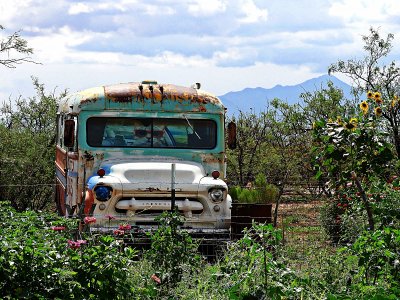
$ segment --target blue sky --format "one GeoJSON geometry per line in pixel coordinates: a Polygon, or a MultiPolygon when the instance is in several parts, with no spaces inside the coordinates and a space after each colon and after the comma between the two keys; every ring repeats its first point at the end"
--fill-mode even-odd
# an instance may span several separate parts
{"type": "Polygon", "coordinates": [[[204,89],[218,95],[248,87],[272,87],[277,84],[292,85],[326,73],[329,65],[341,59],[362,57],[362,35],[368,34],[369,27],[380,28],[381,34],[394,33],[395,39],[391,59],[396,61],[400,55],[400,36],[395,35],[400,31],[400,6],[397,0],[263,0],[99,0],[78,1],[70,0],[0,0],[0,23],[7,29],[0,32],[0,38],[19,30],[34,50],[33,59],[42,64],[21,64],[15,70],[0,66],[0,100],[34,95],[30,76],[38,77],[48,90],[62,90],[66,88],[74,91],[105,84],[153,79],[165,83],[184,85],[201,82],[204,89]]]}

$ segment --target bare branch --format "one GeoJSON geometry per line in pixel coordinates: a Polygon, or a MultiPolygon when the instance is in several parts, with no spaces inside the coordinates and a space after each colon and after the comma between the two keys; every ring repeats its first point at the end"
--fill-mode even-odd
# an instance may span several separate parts
{"type": "MultiPolygon", "coordinates": [[[[8,68],[16,68],[16,65],[26,62],[40,64],[40,63],[34,61],[30,56],[30,54],[33,54],[33,48],[28,47],[27,41],[20,36],[20,31],[18,31],[3,39],[0,40],[0,64],[8,68]],[[24,56],[19,56],[20,54],[24,54],[24,56]]],[[[4,30],[4,27],[0,25],[0,30],[4,30]]]]}

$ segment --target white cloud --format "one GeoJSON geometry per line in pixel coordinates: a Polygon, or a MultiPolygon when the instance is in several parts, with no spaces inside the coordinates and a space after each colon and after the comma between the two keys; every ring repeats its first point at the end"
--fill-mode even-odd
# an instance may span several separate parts
{"type": "Polygon", "coordinates": [[[5,27],[9,27],[11,24],[13,20],[20,12],[30,8],[32,3],[31,4],[32,0],[1,0],[0,3],[0,24],[4,26],[5,27]]]}
{"type": "Polygon", "coordinates": [[[340,1],[333,3],[329,10],[330,14],[341,18],[347,22],[360,22],[372,25],[378,22],[384,22],[388,20],[391,16],[400,16],[400,6],[398,0],[370,1],[372,0],[340,0],[340,1]]]}
{"type": "MultiPolygon", "coordinates": [[[[67,62],[72,62],[76,63],[81,62],[91,62],[93,63],[106,61],[110,63],[118,63],[117,54],[104,52],[81,52],[73,49],[74,47],[88,41],[95,39],[99,34],[95,34],[90,32],[80,32],[72,31],[67,25],[54,32],[47,32],[46,35],[39,35],[28,40],[30,45],[34,50],[35,58],[38,62],[49,64],[67,62]]],[[[103,34],[103,36],[107,36],[107,34],[103,34]]]]}
{"type": "Polygon", "coordinates": [[[74,3],[69,7],[68,12],[70,15],[74,15],[84,13],[88,13],[94,11],[93,6],[87,5],[89,4],[81,3],[74,3]]]}
{"type": "Polygon", "coordinates": [[[245,17],[241,18],[240,21],[242,23],[253,23],[266,21],[268,18],[268,13],[267,9],[261,9],[258,7],[256,5],[253,1],[254,0],[241,0],[239,5],[242,9],[242,10],[245,15],[245,17]]]}
{"type": "Polygon", "coordinates": [[[188,6],[188,11],[191,15],[199,17],[204,16],[210,16],[219,13],[223,13],[227,8],[227,1],[225,0],[190,0],[188,6]]]}

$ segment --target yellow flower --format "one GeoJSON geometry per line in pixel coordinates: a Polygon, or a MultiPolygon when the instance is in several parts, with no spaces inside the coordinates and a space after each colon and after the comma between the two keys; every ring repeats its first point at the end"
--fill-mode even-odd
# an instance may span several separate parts
{"type": "Polygon", "coordinates": [[[367,98],[371,99],[374,98],[374,93],[372,91],[368,91],[367,94],[367,98]]]}
{"type": "Polygon", "coordinates": [[[343,122],[340,116],[337,116],[337,118],[336,123],[341,126],[343,125],[343,122]]]}
{"type": "Polygon", "coordinates": [[[344,125],[345,128],[349,130],[354,130],[356,129],[358,124],[358,120],[355,118],[351,118],[349,122],[344,125]]]}
{"type": "Polygon", "coordinates": [[[368,103],[365,101],[364,101],[360,103],[360,109],[362,110],[364,115],[367,114],[369,107],[368,103]]]}
{"type": "Polygon", "coordinates": [[[381,104],[383,102],[381,96],[382,95],[378,92],[375,92],[374,94],[374,98],[377,104],[381,104]]]}
{"type": "Polygon", "coordinates": [[[349,130],[355,130],[357,126],[357,124],[353,124],[349,122],[350,123],[346,123],[344,127],[349,130]]]}
{"type": "Polygon", "coordinates": [[[350,123],[355,124],[357,127],[358,121],[358,119],[356,118],[351,118],[349,122],[350,123]]]}
{"type": "Polygon", "coordinates": [[[391,107],[394,108],[398,103],[398,96],[396,95],[394,95],[392,100],[391,103],[391,107]]]}
{"type": "Polygon", "coordinates": [[[379,117],[380,116],[382,115],[382,108],[380,107],[376,107],[375,110],[375,115],[379,117]]]}

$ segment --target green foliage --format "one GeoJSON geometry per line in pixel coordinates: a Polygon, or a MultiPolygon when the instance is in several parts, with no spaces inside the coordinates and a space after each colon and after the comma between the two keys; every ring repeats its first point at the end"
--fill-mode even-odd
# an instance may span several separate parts
{"type": "Polygon", "coordinates": [[[400,230],[389,227],[387,227],[371,232],[366,232],[358,238],[351,248],[353,255],[358,256],[359,274],[367,285],[374,284],[379,280],[385,283],[393,284],[395,287],[400,288],[400,230]]]}
{"type": "Polygon", "coordinates": [[[260,151],[262,146],[265,142],[267,134],[268,123],[265,114],[260,114],[241,112],[238,117],[233,117],[231,121],[235,122],[237,126],[237,146],[235,150],[227,149],[228,170],[229,174],[228,175],[232,184],[236,185],[243,186],[254,179],[255,174],[259,173],[260,167],[260,157],[261,153],[260,151]]]}
{"type": "Polygon", "coordinates": [[[220,272],[219,276],[223,278],[219,283],[226,289],[230,299],[280,299],[284,297],[292,297],[297,294],[294,273],[279,259],[279,252],[281,247],[282,235],[281,231],[274,228],[271,224],[265,225],[253,225],[252,229],[246,230],[243,238],[235,243],[230,244],[223,258],[219,263],[220,272]]]}
{"type": "Polygon", "coordinates": [[[247,188],[242,188],[238,186],[231,187],[229,192],[233,200],[237,200],[242,203],[270,203],[275,202],[279,194],[278,188],[272,184],[268,184],[266,180],[266,176],[260,173],[256,177],[254,184],[254,187],[250,186],[247,188]]]}
{"type": "Polygon", "coordinates": [[[257,191],[256,196],[256,202],[261,203],[270,203],[275,202],[279,194],[279,190],[275,185],[267,183],[266,176],[261,173],[256,176],[256,178],[254,184],[256,191],[257,191]]]}
{"type": "Polygon", "coordinates": [[[339,119],[334,122],[319,121],[314,124],[314,140],[316,144],[314,151],[316,160],[314,160],[318,178],[323,175],[329,178],[336,181],[338,185],[345,183],[351,180],[351,172],[354,171],[361,179],[366,179],[378,176],[385,176],[390,170],[391,164],[393,157],[390,143],[387,142],[386,133],[379,128],[379,119],[360,115],[358,117],[339,119]]]}
{"type": "Polygon", "coordinates": [[[90,299],[125,299],[133,296],[135,288],[130,282],[130,271],[134,265],[135,251],[130,248],[121,247],[119,242],[108,236],[88,237],[87,240],[78,242],[79,246],[71,247],[71,239],[77,225],[70,219],[61,219],[54,215],[47,214],[43,215],[30,211],[19,213],[9,207],[9,203],[1,202],[0,207],[0,293],[4,299],[63,299],[67,298],[90,299]]]}
{"type": "Polygon", "coordinates": [[[218,300],[243,299],[396,299],[400,298],[399,275],[399,265],[400,233],[398,229],[383,227],[375,232],[365,232],[351,245],[338,251],[328,246],[321,248],[321,244],[307,243],[297,244],[297,249],[290,250],[291,245],[284,243],[282,231],[270,225],[258,224],[245,231],[243,239],[228,244],[220,259],[212,264],[206,264],[200,260],[195,243],[179,227],[182,221],[178,214],[167,214],[160,218],[160,227],[153,239],[152,249],[139,260],[135,251],[109,236],[93,235],[84,236],[86,243],[80,242],[80,247],[72,247],[71,237],[76,235],[76,220],[61,218],[51,214],[37,213],[30,211],[19,213],[2,201],[0,205],[0,293],[4,299],[152,299],[213,299],[218,300]],[[307,257],[298,256],[299,252],[307,253],[307,257]],[[295,268],[300,263],[304,268],[295,268]],[[162,279],[158,284],[156,278],[162,279]]]}
{"type": "MultiPolygon", "coordinates": [[[[13,33],[5,38],[0,38],[0,65],[10,68],[15,68],[17,64],[20,64],[24,62],[34,62],[29,55],[33,53],[33,49],[28,46],[27,40],[21,37],[20,32],[18,31],[13,33]],[[20,56],[21,53],[24,56],[20,56]]],[[[0,31],[5,29],[0,24],[0,31]]]]}
{"type": "Polygon", "coordinates": [[[175,286],[181,281],[183,277],[193,274],[201,264],[201,257],[197,251],[198,245],[193,240],[187,231],[178,229],[185,221],[178,212],[165,212],[155,219],[159,224],[158,230],[151,233],[151,249],[144,254],[150,262],[155,273],[161,280],[160,291],[162,295],[170,293],[170,289],[175,286]]]}
{"type": "MultiPolygon", "coordinates": [[[[312,137],[310,133],[311,123],[322,118],[334,118],[351,110],[350,101],[343,99],[343,91],[333,86],[332,82],[328,82],[328,87],[319,89],[315,91],[307,91],[300,95],[304,103],[291,105],[279,99],[274,99],[268,102],[265,111],[259,114],[242,112],[232,120],[237,122],[238,140],[238,149],[227,151],[228,167],[228,175],[231,185],[245,186],[249,182],[255,181],[256,174],[265,174],[268,182],[278,187],[282,192],[288,186],[300,185],[314,187],[319,184],[323,187],[324,182],[322,177],[316,182],[311,161],[311,146],[312,137]]],[[[314,196],[315,189],[311,188],[309,190],[314,196]]]]}
{"type": "Polygon", "coordinates": [[[0,191],[0,200],[10,200],[13,207],[20,211],[27,209],[40,210],[47,209],[52,202],[54,175],[55,145],[57,100],[66,94],[57,95],[45,93],[44,86],[35,79],[33,83],[36,89],[37,96],[29,99],[18,99],[15,104],[4,105],[1,110],[0,127],[0,177],[2,184],[0,191]]]}
{"type": "Polygon", "coordinates": [[[365,91],[379,92],[381,96],[384,100],[381,104],[382,111],[382,119],[381,126],[390,134],[392,143],[396,151],[397,157],[400,157],[400,108],[397,99],[400,82],[399,80],[400,70],[395,61],[387,63],[392,46],[394,35],[389,33],[386,37],[381,37],[378,29],[370,28],[369,34],[362,37],[364,44],[363,50],[365,51],[365,56],[361,59],[350,59],[346,61],[340,60],[329,67],[329,72],[346,74],[354,83],[354,92],[357,98],[363,100],[365,91]],[[395,99],[395,103],[391,102],[395,99]]]}
{"type": "Polygon", "coordinates": [[[344,218],[336,211],[344,209],[334,207],[341,204],[338,200],[332,199],[322,213],[322,222],[325,228],[335,243],[340,239],[346,240],[353,238],[363,224],[359,220],[363,218],[362,211],[364,209],[368,219],[369,228],[373,231],[375,222],[379,222],[374,215],[374,210],[371,206],[371,201],[365,193],[371,191],[373,183],[384,182],[393,170],[393,159],[392,146],[387,140],[387,135],[380,125],[380,117],[368,115],[365,108],[362,108],[363,112],[352,118],[337,118],[335,122],[322,120],[314,123],[314,147],[313,151],[315,156],[314,164],[317,179],[323,178],[331,183],[330,187],[337,197],[359,193],[358,197],[352,197],[359,200],[353,209],[347,211],[344,218]],[[354,185],[358,185],[357,190],[354,185]]]}

